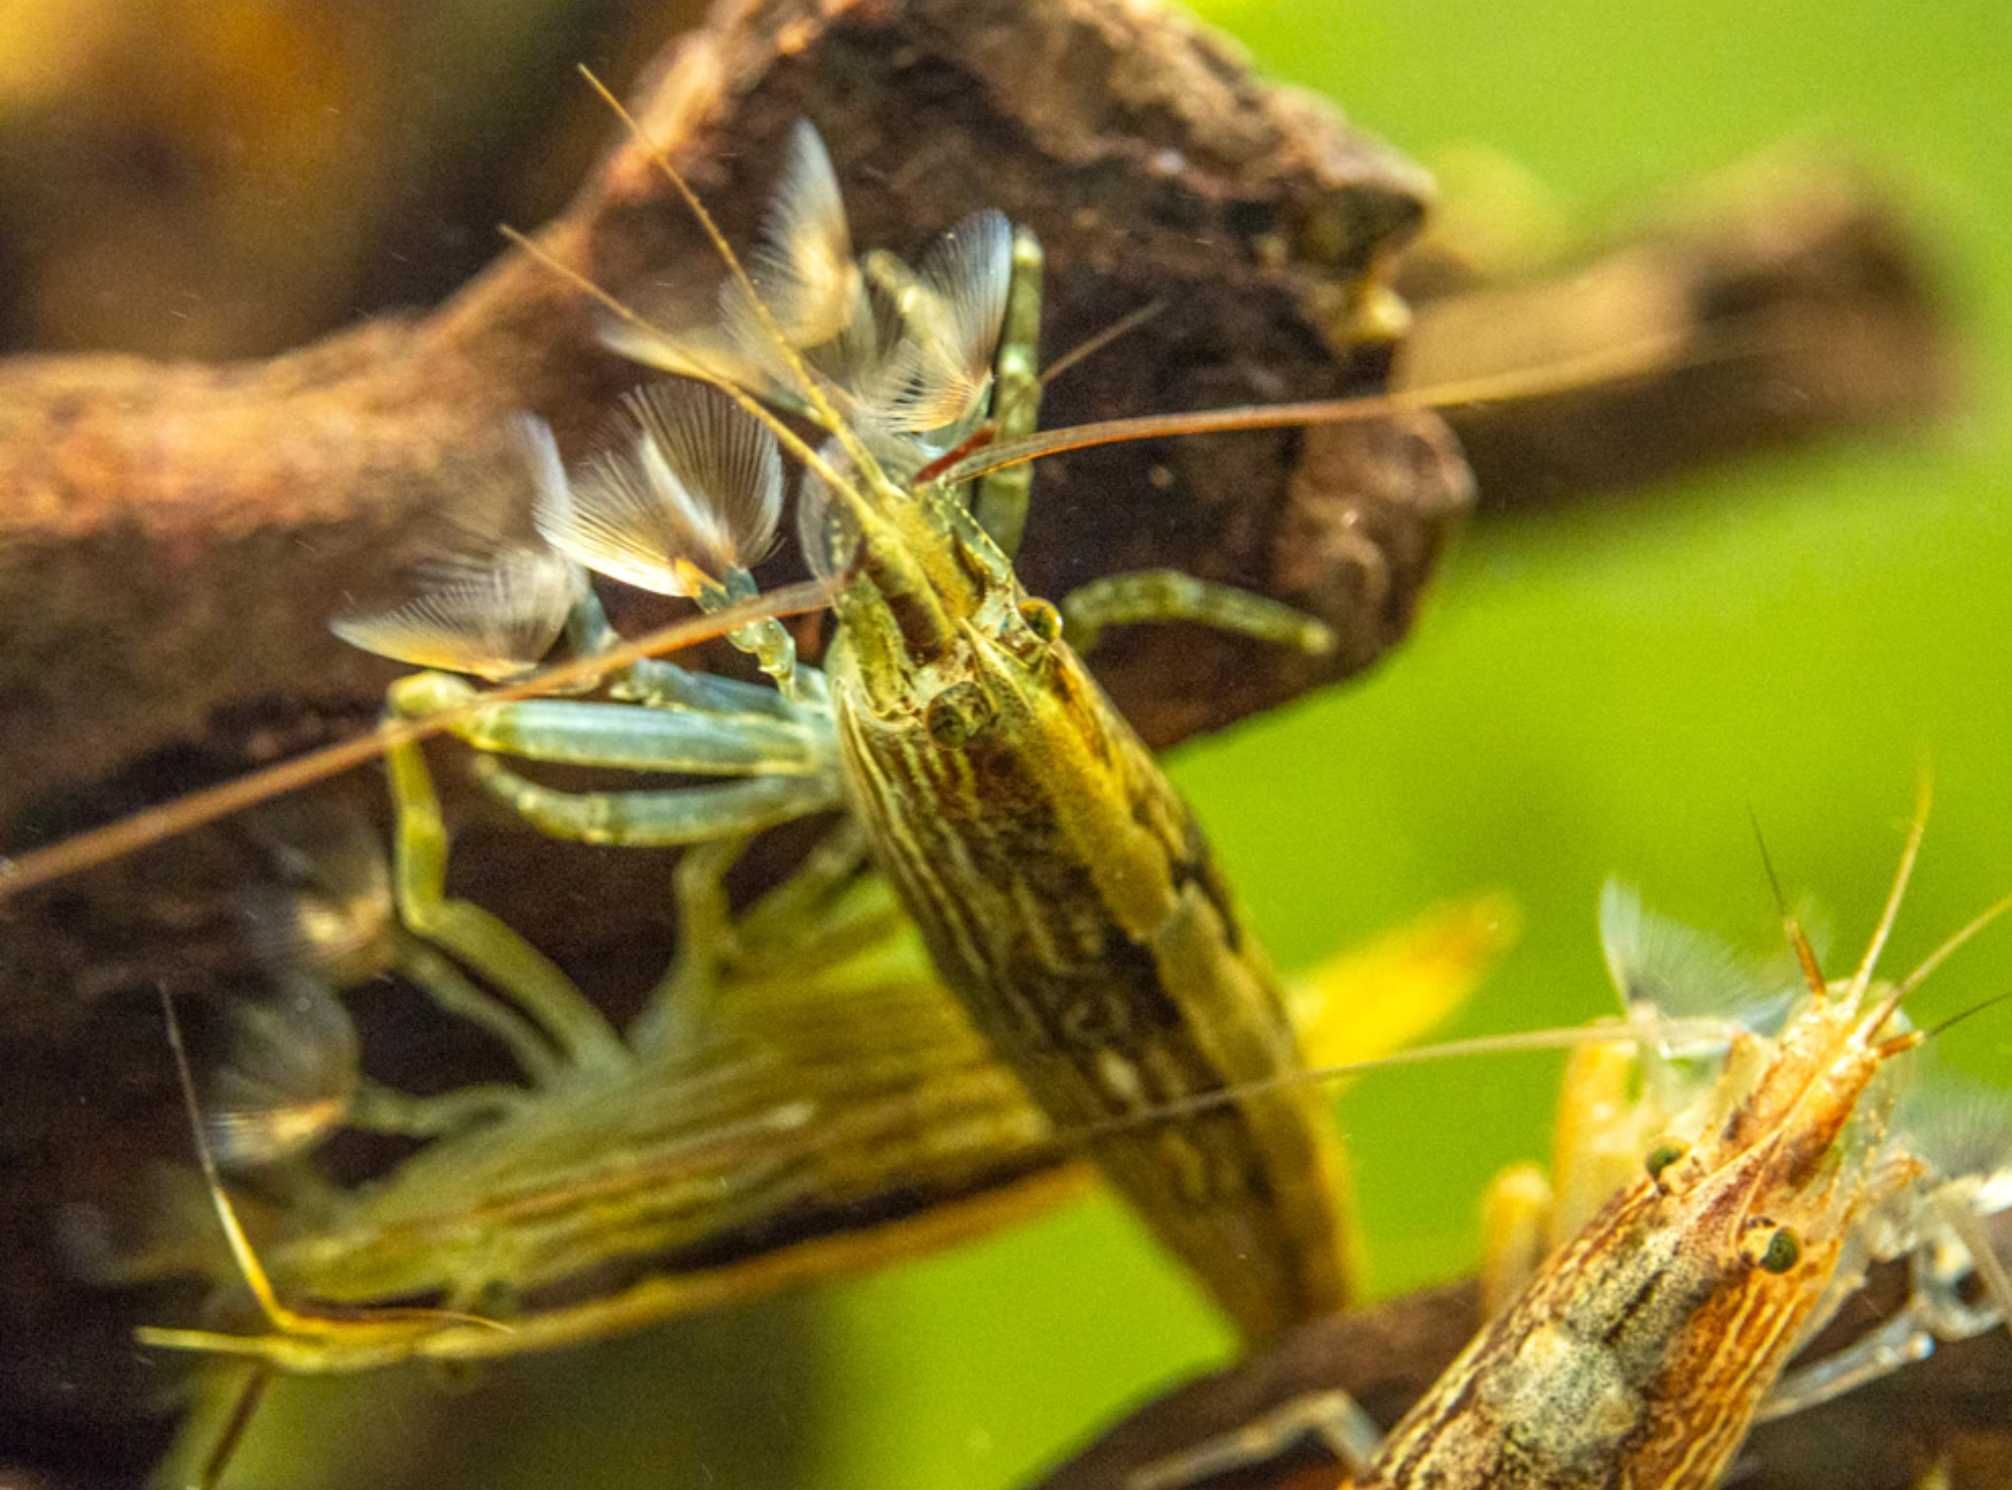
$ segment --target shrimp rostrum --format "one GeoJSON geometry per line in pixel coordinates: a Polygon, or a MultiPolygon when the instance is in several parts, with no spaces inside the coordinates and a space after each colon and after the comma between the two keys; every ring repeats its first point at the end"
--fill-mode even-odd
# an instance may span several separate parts
{"type": "MultiPolygon", "coordinates": [[[[1106,578],[1054,605],[1024,592],[1010,562],[1029,491],[1025,462],[1001,461],[972,483],[960,454],[1026,434],[1036,415],[1040,248],[993,211],[955,225],[912,266],[884,253],[854,254],[830,159],[807,124],[794,134],[775,201],[744,264],[687,193],[729,273],[707,315],[648,317],[601,294],[615,347],[682,377],[632,394],[611,445],[569,471],[542,425],[522,425],[541,543],[434,567],[423,593],[393,611],[344,620],[350,641],[434,669],[393,685],[393,711],[408,717],[450,714],[484,787],[546,833],[595,843],[662,845],[712,842],[841,807],[920,930],[940,975],[1052,1122],[1100,1131],[1093,1157],[1250,1338],[1263,1338],[1346,1297],[1340,1151],[1316,1096],[1286,1077],[1300,1061],[1275,977],[1243,926],[1191,813],[1084,667],[1072,642],[1108,623],[1182,617],[1317,651],[1332,643],[1323,626],[1270,600],[1166,572],[1106,578]],[[659,660],[608,670],[605,699],[544,698],[485,706],[467,676],[502,679],[530,669],[563,632],[587,655],[616,641],[581,570],[721,609],[757,594],[748,570],[776,541],[787,453],[803,468],[796,523],[810,566],[834,585],[836,628],[821,670],[805,664],[778,621],[752,621],[729,634],[776,687],[691,673],[659,660]],[[729,778],[709,785],[582,794],[558,791],[501,762],[500,757],[729,778]],[[1245,1094],[1159,1121],[1126,1121],[1217,1091],[1245,1094]],[[807,440],[772,405],[820,429],[807,440]]],[[[543,962],[484,913],[444,894],[445,841],[418,753],[391,753],[401,824],[397,885],[405,922],[511,992],[589,1064],[622,1062],[543,962]]]]}

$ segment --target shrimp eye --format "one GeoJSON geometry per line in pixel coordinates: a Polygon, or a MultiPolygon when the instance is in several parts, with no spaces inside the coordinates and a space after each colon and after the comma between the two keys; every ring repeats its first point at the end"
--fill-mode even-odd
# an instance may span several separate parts
{"type": "Polygon", "coordinates": [[[1770,1273],[1783,1274],[1794,1268],[1801,1259],[1801,1245],[1794,1231],[1764,1219],[1757,1218],[1748,1225],[1740,1243],[1740,1254],[1748,1264],[1770,1273]]]}
{"type": "Polygon", "coordinates": [[[1030,597],[1023,600],[1018,607],[1020,618],[1037,639],[1046,644],[1051,644],[1060,639],[1063,631],[1063,621],[1057,608],[1047,600],[1036,597],[1030,597]]]}
{"type": "Polygon", "coordinates": [[[961,747],[982,733],[992,721],[994,710],[990,699],[981,687],[968,681],[948,685],[930,699],[924,711],[924,725],[932,739],[939,745],[949,748],[961,747]]]}
{"type": "Polygon", "coordinates": [[[1659,1143],[1646,1155],[1645,1165],[1648,1175],[1659,1183],[1665,1170],[1682,1159],[1689,1151],[1688,1145],[1674,1140],[1659,1143]]]}

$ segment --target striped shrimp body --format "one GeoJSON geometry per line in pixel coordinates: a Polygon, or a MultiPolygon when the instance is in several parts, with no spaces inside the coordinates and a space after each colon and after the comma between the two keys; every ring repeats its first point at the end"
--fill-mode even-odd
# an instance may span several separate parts
{"type": "MultiPolygon", "coordinates": [[[[1276,979],[1244,929],[1193,816],[1065,642],[1003,573],[946,637],[942,648],[864,655],[842,647],[829,672],[850,800],[948,983],[1052,1118],[1068,1126],[1106,1124],[1192,1096],[1264,1081],[1265,1088],[1205,1112],[1111,1135],[1094,1145],[1098,1161],[1177,1254],[1210,1274],[1215,1294],[1252,1339],[1338,1305],[1344,1294],[1339,1151],[1313,1093],[1271,1081],[1299,1062],[1276,979]]],[[[867,586],[847,604],[886,613],[885,596],[867,586]]]]}
{"type": "MultiPolygon", "coordinates": [[[[216,1247],[212,1227],[188,1228],[193,1187],[162,1176],[154,1215],[79,1216],[79,1238],[99,1237],[78,1259],[98,1282],[128,1285],[189,1276],[213,1283],[205,1329],[147,1327],[147,1343],[241,1358],[294,1374],[363,1373],[404,1359],[475,1360],[555,1349],[787,1286],[885,1264],[1002,1224],[1082,1187],[1091,1176],[1072,1135],[1056,1131],[934,978],[877,877],[854,881],[830,903],[807,904],[798,879],[732,916],[704,899],[699,859],[728,857],[732,844],[698,850],[679,875],[685,935],[674,980],[713,989],[710,1011],[652,1044],[646,1025],[618,1032],[637,1059],[617,1073],[583,1068],[495,1018],[499,1005],[391,921],[388,876],[365,829],[334,834],[321,827],[317,884],[255,896],[278,996],[249,992],[221,1005],[227,1048],[200,1064],[198,1146],[224,1169],[273,1178],[273,1164],[299,1160],[339,1125],[430,1139],[416,1154],[360,1185],[314,1184],[314,1201],[264,1218],[258,1260],[277,1296],[366,1319],[392,1302],[436,1301],[450,1312],[412,1318],[405,1332],[284,1329],[222,1334],[217,1324],[246,1317],[244,1264],[216,1247]],[[418,1097],[360,1074],[355,1033],[333,988],[391,972],[457,1019],[475,1020],[525,1058],[520,1080],[418,1097]]],[[[1292,982],[1289,1007],[1301,1045],[1321,1064],[1352,1064],[1384,1052],[1463,994],[1499,949],[1514,914],[1495,896],[1447,908],[1292,982]],[[1363,1004],[1385,1010],[1381,1031],[1350,1016],[1363,1004]]]]}
{"type": "MultiPolygon", "coordinates": [[[[728,273],[713,307],[625,305],[531,239],[515,241],[607,311],[605,341],[626,356],[683,378],[632,393],[612,445],[568,471],[543,427],[526,421],[540,550],[393,613],[346,624],[348,639],[405,660],[499,680],[531,670],[562,629],[588,660],[616,644],[581,570],[723,609],[757,597],[749,570],[775,543],[787,454],[803,469],[795,517],[806,562],[833,590],[837,625],[822,669],[805,664],[776,620],[751,621],[728,634],[777,684],[773,692],[651,661],[606,671],[608,701],[542,699],[487,707],[464,679],[429,672],[393,686],[393,710],[411,721],[437,717],[477,750],[475,780],[545,832],[606,844],[699,844],[843,807],[917,925],[945,983],[1057,1128],[1089,1131],[1096,1162],[1252,1342],[1344,1303],[1352,1269],[1343,1154],[1323,1103],[1294,1077],[1304,1066],[1269,963],[1248,934],[1190,811],[1083,665],[1077,648],[1108,624],[1181,619],[1316,653],[1334,645],[1327,627],[1271,600],[1165,570],[1104,577],[1052,603],[1026,593],[1012,567],[1036,457],[1124,440],[1358,420],[1435,402],[1424,394],[1149,417],[1037,434],[1041,250],[1031,234],[984,210],[953,226],[912,266],[882,252],[855,254],[830,158],[807,123],[793,133],[775,196],[744,262],[661,152],[649,151],[708,235],[728,273]],[[498,754],[580,765],[744,778],[703,786],[574,795],[548,788],[503,765],[498,754]],[[822,443],[803,438],[776,408],[820,428],[822,443]]],[[[400,892],[407,924],[516,992],[526,961],[444,896],[444,844],[400,892]]],[[[1668,361],[1659,344],[1460,390],[1458,397],[1500,397],[1612,380],[1668,361]]],[[[394,796],[415,792],[411,756],[394,764],[394,796]]]]}
{"type": "MultiPolygon", "coordinates": [[[[691,199],[731,272],[713,319],[676,333],[605,297],[618,350],[712,386],[657,394],[658,428],[674,430],[668,462],[644,439],[629,482],[551,480],[538,525],[555,549],[605,574],[718,601],[745,595],[697,545],[662,543],[662,522],[635,497],[664,463],[730,513],[721,487],[773,492],[777,442],[806,466],[797,519],[811,568],[836,583],[836,633],[821,674],[790,659],[776,674],[797,684],[789,725],[836,744],[807,751],[795,782],[757,779],[721,790],[772,790],[784,816],[831,807],[834,782],[953,992],[1054,1124],[1101,1131],[1091,1152],[1150,1228],[1194,1270],[1248,1339],[1262,1339],[1345,1300],[1348,1250],[1339,1144],[1317,1095],[1287,1080],[1302,1064],[1277,980],[1243,926],[1191,813],[1064,636],[1114,620],[1198,618],[1316,650],[1332,644],[1323,627],[1264,599],[1166,574],[1112,578],[1055,606],[1024,592],[1006,549],[1020,528],[1029,484],[1024,464],[973,485],[935,478],[971,439],[989,391],[992,436],[1030,431],[1038,392],[1031,349],[1039,321],[1039,245],[989,211],[954,226],[912,269],[882,254],[855,259],[831,167],[813,130],[800,127],[748,271],[691,199]],[[754,395],[811,418],[828,436],[814,449],[772,419],[754,395]],[[1251,1094],[1142,1125],[1138,1114],[1248,1085],[1251,1094]]],[[[487,781],[534,816],[549,796],[490,766],[487,781]]],[[[599,836],[622,842],[621,824],[603,814],[599,836]]],[[[754,770],[796,770],[773,752],[754,770]]],[[[780,493],[736,508],[772,512],[780,493]]]]}
{"type": "Polygon", "coordinates": [[[1885,1112],[1882,1097],[1861,1103],[1885,1062],[1915,1045],[1918,1036],[1888,1032],[1893,1006],[1818,995],[1746,1091],[1721,1089],[1686,1151],[1660,1147],[1650,1156],[1654,1171],[1632,1184],[1548,1264],[1515,1304],[1488,1327],[1396,1430],[1358,1486],[1608,1486],[1705,1487],[1715,1484],[1741,1443],[1753,1416],[1823,1301],[1850,1229],[1911,1177],[1902,1164],[1863,1173],[1861,1162],[1833,1162],[1833,1148],[1853,1119],[1875,1131],[1885,1112]]]}
{"type": "MultiPolygon", "coordinates": [[[[365,745],[387,754],[397,828],[392,884],[403,927],[501,995],[472,1005],[532,1074],[562,1085],[623,1081],[703,1019],[718,989],[667,977],[632,1030],[618,1034],[552,963],[493,915],[447,893],[448,833],[416,739],[446,731],[473,745],[472,778],[543,832],[587,842],[662,846],[717,844],[839,808],[921,928],[940,975],[1058,1131],[1088,1134],[1095,1158],[1252,1341],[1343,1301],[1350,1269],[1340,1150],[1323,1107],[1297,1078],[1304,1066],[1273,973],[1243,927],[1191,814],[1082,665],[1076,643],[1106,624],[1165,618],[1201,621],[1311,651],[1333,644],[1324,627],[1274,602],[1167,572],[1105,578],[1053,604],[1026,594],[1011,567],[1035,457],[1125,439],[1354,421],[1451,401],[1589,386],[1668,364],[1667,342],[1448,391],[1134,419],[1034,435],[1040,248],[992,212],[956,225],[912,267],[884,254],[854,255],[830,159],[807,124],[794,135],[778,192],[744,266],[668,162],[660,163],[729,266],[714,314],[643,316],[530,239],[516,241],[608,311],[607,341],[621,352],[685,378],[631,394],[611,441],[570,470],[541,423],[519,421],[537,536],[435,563],[408,604],[337,625],[355,644],[428,669],[392,686],[393,726],[365,745]],[[613,635],[584,572],[697,601],[775,686],[689,672],[613,635]],[[780,529],[784,454],[803,468],[796,513],[805,556],[832,595],[838,623],[823,669],[804,663],[750,576],[780,529]],[[504,759],[728,779],[634,790],[564,792],[524,776],[504,759]],[[575,658],[551,673],[536,669],[563,634],[575,658]],[[821,445],[774,416],[771,404],[822,428],[821,445]]],[[[16,887],[75,867],[116,841],[104,835],[15,874],[16,887]]],[[[250,799],[242,790],[159,818],[173,832],[250,799]]]]}

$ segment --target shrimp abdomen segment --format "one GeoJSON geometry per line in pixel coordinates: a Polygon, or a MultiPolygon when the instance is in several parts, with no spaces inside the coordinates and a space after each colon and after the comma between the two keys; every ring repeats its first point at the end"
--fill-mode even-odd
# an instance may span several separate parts
{"type": "MultiPolygon", "coordinates": [[[[946,980],[1058,1128],[1087,1130],[1090,1151],[1159,1237],[1192,1267],[1249,1339],[1263,1339],[1342,1302],[1346,1289],[1340,1150],[1314,1094],[1284,1079],[1299,1069],[1299,1054],[1274,975],[1242,929],[1198,828],[1150,757],[1063,643],[1054,644],[1041,689],[994,694],[977,712],[984,726],[946,744],[927,704],[910,714],[871,710],[837,667],[834,699],[853,803],[946,980]],[[1240,1094],[1186,1113],[1167,1108],[1233,1090],[1240,1094]]],[[[982,659],[965,676],[986,675],[982,659]]]]}

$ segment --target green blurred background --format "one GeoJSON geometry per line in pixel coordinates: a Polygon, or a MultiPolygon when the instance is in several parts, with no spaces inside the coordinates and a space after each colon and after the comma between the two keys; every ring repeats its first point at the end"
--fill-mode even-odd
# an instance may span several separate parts
{"type": "MultiPolygon", "coordinates": [[[[1528,167],[1576,230],[1793,133],[1832,138],[1879,167],[1917,212],[1972,353],[1964,413],[1930,434],[1758,460],[1683,486],[1480,523],[1468,533],[1416,638],[1372,678],[1183,753],[1173,763],[1280,963],[1300,965],[1448,896],[1501,887],[1526,907],[1528,934],[1461,1023],[1464,1033],[1579,1020],[1609,1007],[1592,918],[1600,881],[1619,871],[1676,917],[1765,948],[1773,921],[1748,818],[1758,814],[1789,886],[1815,894],[1848,950],[1867,926],[1890,873],[1918,762],[1932,760],[1939,796],[1922,872],[1891,952],[1901,965],[2012,881],[2007,693],[2012,693],[2012,506],[2006,500],[2012,446],[2011,19],[2000,0],[1662,4],[1210,0],[1202,12],[1244,40],[1266,71],[1330,95],[1356,120],[1418,156],[1478,141],[1528,167]]],[[[1143,1395],[1226,1356],[1228,1337],[1110,1201],[1097,1199],[950,1256],[599,1349],[496,1370],[458,1400],[420,1372],[277,1392],[238,1483],[271,1485],[704,1486],[890,1490],[1012,1487],[1143,1395]]],[[[1500,1164],[1543,1153],[1556,1060],[1503,1058],[1367,1078],[1337,1102],[1356,1153],[1379,1293],[1403,1290],[1471,1267],[1477,1192],[1500,1164]]],[[[1921,997],[1931,1016],[2012,986],[2012,932],[1965,955],[1921,997]]],[[[2012,1016],[2000,1009],[1952,1034],[1948,1059],[1978,1072],[2004,1073],[2012,1016]]]]}

